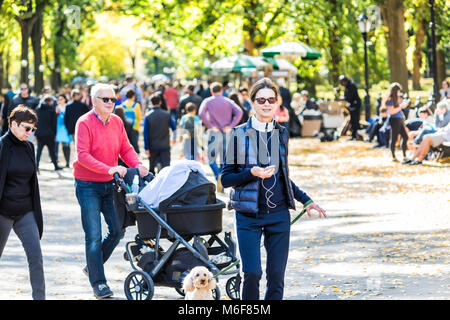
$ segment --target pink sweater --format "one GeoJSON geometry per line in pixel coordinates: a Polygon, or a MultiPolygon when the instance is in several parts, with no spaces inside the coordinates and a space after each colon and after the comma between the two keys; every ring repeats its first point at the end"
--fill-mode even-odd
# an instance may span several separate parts
{"type": "Polygon", "coordinates": [[[107,124],[105,125],[90,111],[79,118],[76,124],[75,133],[75,141],[76,153],[73,165],[75,178],[79,180],[99,182],[107,182],[112,180],[112,176],[107,173],[113,167],[117,166],[119,157],[130,167],[136,167],[142,164],[139,160],[138,156],[129,142],[122,120],[117,116],[112,114],[107,124]]]}

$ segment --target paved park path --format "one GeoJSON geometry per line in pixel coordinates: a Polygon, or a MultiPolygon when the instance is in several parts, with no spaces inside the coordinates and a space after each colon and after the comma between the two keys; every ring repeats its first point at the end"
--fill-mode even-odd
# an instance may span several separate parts
{"type": "MultiPolygon", "coordinates": [[[[317,202],[326,209],[329,217],[325,219],[303,217],[292,227],[290,255],[285,282],[285,299],[450,299],[450,168],[438,166],[408,166],[391,162],[388,150],[373,149],[367,143],[342,141],[322,144],[316,139],[290,139],[291,178],[317,202]]],[[[65,168],[60,179],[52,170],[45,150],[39,177],[45,226],[42,246],[48,299],[94,300],[88,280],[81,270],[85,264],[84,239],[80,218],[80,211],[74,192],[72,171],[65,168]]],[[[12,232],[0,262],[0,299],[31,299],[26,258],[19,240],[12,232]]],[[[125,299],[122,283],[132,268],[123,257],[125,243],[133,239],[137,231],[136,227],[130,227],[105,267],[106,276],[116,299],[125,299]]],[[[154,300],[182,299],[174,289],[156,286],[154,300]]],[[[233,213],[224,210],[223,230],[234,232],[233,213]]],[[[225,276],[219,282],[223,300],[225,297],[225,276]]],[[[179,145],[172,152],[172,160],[179,159],[179,145]]],[[[264,273],[260,295],[264,295],[265,275],[264,273]]],[[[226,202],[228,189],[225,194],[217,195],[226,202]]],[[[206,170],[212,179],[209,167],[205,166],[206,170]]]]}

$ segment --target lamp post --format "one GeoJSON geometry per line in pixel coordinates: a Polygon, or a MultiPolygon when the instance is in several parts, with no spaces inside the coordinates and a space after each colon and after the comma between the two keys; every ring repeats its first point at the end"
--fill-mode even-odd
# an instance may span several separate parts
{"type": "Polygon", "coordinates": [[[434,102],[439,100],[439,87],[437,73],[437,64],[436,53],[435,32],[434,11],[434,0],[429,0],[430,8],[430,14],[431,18],[430,21],[431,35],[432,57],[432,66],[433,82],[434,102]]]}
{"type": "Polygon", "coordinates": [[[371,21],[365,14],[361,14],[357,20],[359,29],[363,37],[364,43],[364,54],[365,76],[365,88],[366,94],[364,99],[365,109],[365,119],[367,122],[370,118],[370,103],[369,86],[369,82],[368,78],[369,74],[368,66],[367,45],[367,35],[371,28],[371,21]]]}

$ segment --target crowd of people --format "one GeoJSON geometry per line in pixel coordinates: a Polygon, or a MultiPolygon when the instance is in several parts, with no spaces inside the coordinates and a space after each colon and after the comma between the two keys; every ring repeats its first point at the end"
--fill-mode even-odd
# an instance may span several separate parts
{"type": "MultiPolygon", "coordinates": [[[[31,285],[34,299],[45,299],[45,284],[40,239],[44,230],[38,185],[39,163],[43,149],[46,145],[55,171],[64,170],[59,166],[58,151],[61,145],[66,169],[72,165],[75,182],[75,194],[80,207],[82,224],[85,235],[86,265],[82,271],[87,275],[95,296],[99,299],[109,297],[113,294],[106,282],[103,266],[126,231],[118,222],[114,202],[112,176],[116,173],[123,177],[129,168],[135,168],[142,178],[170,165],[171,160],[171,146],[178,140],[183,142],[182,153],[187,160],[207,160],[217,182],[217,191],[222,192],[223,187],[231,187],[230,204],[236,211],[237,234],[243,269],[242,299],[259,299],[259,284],[262,272],[259,251],[260,240],[263,233],[268,254],[266,299],[283,299],[284,277],[289,247],[289,208],[295,209],[295,199],[304,205],[309,216],[313,209],[326,218],[326,212],[319,206],[289,178],[287,142],[295,119],[306,110],[317,110],[318,106],[306,90],[292,95],[282,79],[276,83],[265,77],[248,88],[235,89],[228,82],[188,83],[183,86],[179,82],[138,85],[131,76],[122,82],[98,83],[92,86],[66,86],[56,93],[46,86],[38,97],[32,95],[27,84],[21,84],[17,94],[9,87],[1,102],[2,135],[0,142],[0,257],[12,228],[22,241],[29,263],[31,285]],[[102,237],[101,214],[108,227],[107,236],[102,237]],[[148,169],[140,160],[145,156],[149,162],[148,169]],[[71,149],[76,151],[71,160],[71,149]],[[254,131],[255,140],[249,139],[254,131]]],[[[409,108],[410,102],[401,94],[402,86],[394,82],[389,88],[367,130],[370,141],[377,139],[377,147],[390,147],[393,161],[399,161],[396,157],[396,147],[400,137],[404,164],[420,165],[430,149],[450,140],[450,100],[444,97],[437,105],[434,114],[428,107],[421,107],[416,110],[409,108]]],[[[351,80],[344,76],[339,79],[345,90],[344,99],[349,107],[352,139],[357,140],[361,102],[351,80]]]]}
{"type": "Polygon", "coordinates": [[[283,92],[268,77],[256,82],[250,91],[243,87],[236,93],[217,81],[197,93],[191,83],[181,93],[172,86],[158,86],[147,96],[128,78],[123,88],[111,84],[97,83],[86,92],[85,88],[67,88],[55,95],[46,87],[39,98],[32,96],[26,83],[21,85],[20,92],[9,101],[5,99],[2,104],[2,117],[8,121],[2,129],[6,132],[0,139],[0,257],[12,229],[20,238],[28,259],[33,299],[45,299],[45,281],[40,241],[43,231],[43,222],[38,183],[39,160],[43,147],[47,146],[56,171],[60,170],[56,156],[56,148],[61,142],[67,166],[70,166],[70,143],[75,142],[75,153],[72,164],[75,181],[75,194],[81,210],[81,220],[85,238],[86,266],[82,269],[88,278],[95,296],[99,299],[110,297],[113,293],[107,284],[103,266],[126,231],[117,220],[115,208],[112,177],[115,173],[122,177],[127,174],[127,168],[135,168],[142,178],[154,172],[157,162],[163,167],[170,164],[170,147],[178,128],[183,128],[184,152],[187,159],[195,159],[206,150],[196,150],[196,132],[202,125],[209,131],[207,147],[209,163],[220,188],[222,175],[226,186],[234,189],[233,194],[247,190],[261,200],[252,203],[251,208],[246,207],[248,203],[232,197],[231,203],[242,221],[238,222],[240,251],[244,267],[243,299],[259,299],[260,260],[251,253],[259,249],[259,240],[248,236],[265,233],[269,258],[274,261],[283,260],[283,264],[271,263],[266,299],[282,299],[289,238],[289,208],[295,209],[294,199],[302,202],[309,216],[312,210],[318,211],[320,216],[326,217],[325,211],[315,203],[289,179],[287,144],[288,130],[282,125],[287,119],[282,117],[283,92]],[[280,159],[273,157],[279,170],[270,162],[262,162],[258,150],[264,146],[251,140],[252,149],[256,151],[256,166],[238,162],[229,163],[224,167],[225,149],[233,151],[226,137],[240,123],[249,130],[264,134],[267,156],[280,155],[280,159]],[[141,120],[144,124],[143,133],[145,155],[149,158],[149,171],[142,163],[139,156],[139,139],[141,120]],[[102,214],[108,229],[106,235],[102,238],[101,221],[102,214]],[[268,190],[264,182],[265,178],[273,180],[268,190]],[[277,193],[275,199],[266,193],[272,190],[277,193]],[[254,230],[249,233],[245,225],[250,223],[254,230]],[[34,150],[33,135],[37,142],[38,151],[34,150]],[[276,140],[277,150],[268,142],[276,140]],[[242,178],[251,183],[244,187],[242,178]],[[274,226],[274,231],[267,227],[267,222],[274,226]],[[286,197],[282,191],[291,190],[286,197]]]}
{"type": "Polygon", "coordinates": [[[367,142],[377,141],[375,148],[381,148],[385,147],[390,149],[392,157],[392,161],[397,162],[401,161],[396,157],[396,148],[400,146],[403,157],[402,163],[410,165],[421,165],[431,148],[436,148],[440,146],[445,142],[450,142],[450,99],[447,98],[448,82],[444,80],[440,101],[434,106],[419,104],[413,107],[406,94],[402,94],[402,86],[398,83],[392,83],[381,100],[377,115],[370,120],[370,125],[365,129],[368,136],[367,142]]]}

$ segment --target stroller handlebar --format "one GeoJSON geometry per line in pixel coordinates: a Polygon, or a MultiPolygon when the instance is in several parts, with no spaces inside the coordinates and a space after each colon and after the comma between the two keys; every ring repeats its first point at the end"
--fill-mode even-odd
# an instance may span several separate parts
{"type": "Polygon", "coordinates": [[[124,178],[121,178],[119,174],[117,172],[113,174],[113,177],[117,184],[122,188],[127,191],[128,189],[128,188],[123,179],[124,178]]]}

